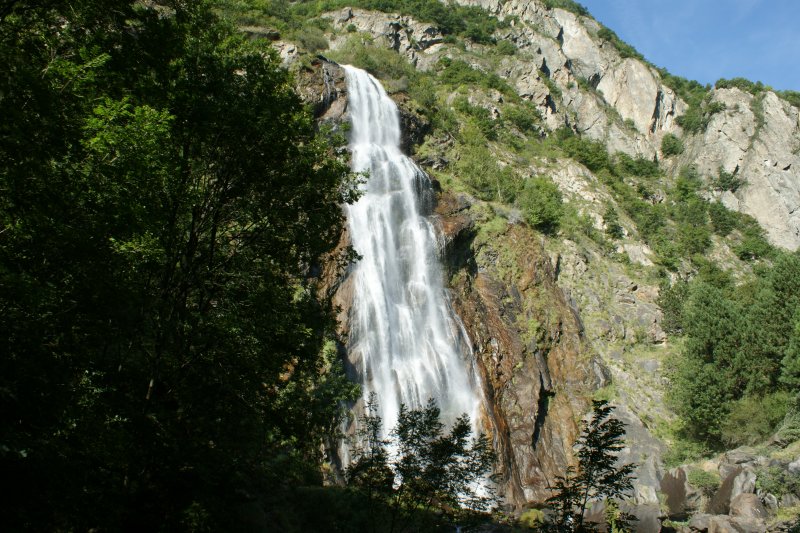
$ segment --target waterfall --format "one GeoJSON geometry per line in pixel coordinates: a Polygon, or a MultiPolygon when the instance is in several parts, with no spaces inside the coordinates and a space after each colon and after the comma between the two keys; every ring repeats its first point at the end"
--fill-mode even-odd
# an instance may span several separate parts
{"type": "Polygon", "coordinates": [[[448,426],[463,413],[469,414],[475,427],[480,413],[480,389],[473,364],[474,358],[463,326],[453,311],[445,288],[439,258],[439,242],[435,227],[425,216],[431,204],[432,193],[430,179],[400,149],[401,132],[397,107],[377,80],[362,70],[345,65],[348,88],[348,105],[352,123],[350,138],[353,171],[369,173],[361,199],[346,208],[352,244],[361,258],[354,267],[354,292],[350,318],[349,351],[361,375],[364,398],[376,392],[385,434],[396,425],[401,402],[411,408],[422,407],[433,397],[441,410],[443,422],[448,426]]]}

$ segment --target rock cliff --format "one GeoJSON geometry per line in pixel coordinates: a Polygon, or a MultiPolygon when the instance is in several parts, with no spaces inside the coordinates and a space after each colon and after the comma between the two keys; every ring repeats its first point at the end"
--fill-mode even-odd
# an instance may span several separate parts
{"type": "MultiPolygon", "coordinates": [[[[508,135],[491,144],[487,156],[497,165],[482,167],[488,175],[510,169],[523,176],[549,175],[588,232],[605,234],[609,229],[608,211],[619,210],[619,238],[612,243],[567,237],[546,238],[526,224],[517,209],[475,197],[461,175],[465,157],[447,127],[434,123],[399,83],[392,95],[400,107],[405,132],[404,149],[435,177],[442,180],[434,216],[441,230],[442,250],[454,306],[473,343],[489,405],[485,425],[494,429],[495,446],[501,456],[501,488],[508,501],[519,505],[548,497],[547,486],[573,461],[571,447],[592,396],[611,396],[627,426],[631,441],[623,460],[639,464],[632,503],[642,519],[640,530],[649,532],[666,515],[676,519],[706,510],[712,513],[689,525],[697,530],[729,530],[761,524],[758,505],[741,496],[755,493],[744,468],[733,479],[724,459],[718,464],[723,485],[709,497],[687,482],[688,469],[667,471],[661,459],[665,449],[662,431],[676,420],[663,400],[669,380],[664,366],[680,348],[667,337],[659,304],[659,259],[602,174],[572,159],[513,150],[516,140],[564,128],[601,143],[612,154],[620,152],[645,161],[658,160],[666,173],[661,182],[647,184],[646,201],[659,205],[683,167],[694,166],[705,183],[708,199],[756,218],[774,244],[792,251],[800,247],[800,118],[798,109],[768,89],[755,94],[736,88],[708,89],[703,102],[718,111],[706,115],[707,126],[690,131],[678,124],[691,107],[653,65],[620,50],[594,19],[561,9],[549,9],[537,0],[458,0],[462,4],[478,6],[510,24],[495,31],[494,38],[514,44],[514,55],[500,56],[489,46],[467,41],[454,44],[433,24],[409,16],[347,8],[324,16],[333,28],[327,35],[332,55],[347,47],[354,34],[373,46],[394,51],[420,72],[438,72],[441,58],[460,59],[478,72],[496,75],[510,85],[514,95],[483,87],[431,88],[450,107],[463,98],[472,108],[482,108],[490,127],[503,127],[508,135]],[[505,115],[516,97],[537,111],[542,122],[525,135],[509,125],[505,115]],[[683,151],[662,153],[662,141],[667,134],[681,139],[683,151]],[[741,184],[728,190],[712,185],[722,171],[741,184]]],[[[337,127],[347,120],[346,87],[336,64],[318,60],[298,72],[299,85],[321,120],[337,127]]],[[[737,278],[745,276],[751,267],[738,259],[727,241],[714,236],[708,257],[737,278]]],[[[328,267],[328,284],[340,309],[340,323],[345,329],[350,295],[347,280],[328,267]]],[[[291,62],[298,52],[291,42],[278,42],[282,57],[291,62]]],[[[691,276],[693,267],[683,262],[668,274],[674,279],[691,276]]],[[[789,500],[775,503],[775,509],[793,505],[789,500]]]]}
{"type": "MultiPolygon", "coordinates": [[[[436,202],[435,215],[443,245],[443,259],[451,281],[453,304],[472,341],[488,407],[483,425],[491,432],[500,460],[500,493],[508,503],[522,505],[529,501],[541,501],[549,495],[548,488],[572,461],[572,445],[579,432],[579,421],[587,410],[591,393],[608,381],[607,371],[586,342],[581,321],[557,284],[553,265],[535,232],[521,224],[502,225],[489,232],[477,229],[486,219],[485,205],[465,195],[440,192],[436,202]]],[[[340,125],[347,120],[346,87],[343,70],[334,63],[318,60],[297,76],[300,93],[313,106],[319,122],[340,125]]],[[[339,246],[322,270],[322,285],[338,311],[341,338],[346,338],[349,310],[352,303],[352,289],[347,273],[336,260],[350,243],[345,232],[339,246]]],[[[420,140],[413,133],[426,129],[424,123],[403,97],[397,97],[402,123],[409,126],[408,144],[420,140]]]]}
{"type": "MultiPolygon", "coordinates": [[[[675,119],[685,113],[688,106],[662,79],[656,68],[637,58],[623,57],[611,42],[600,37],[601,26],[593,19],[561,9],[547,9],[537,1],[459,0],[463,4],[480,6],[499,18],[513,18],[516,22],[509,28],[498,31],[497,37],[512,42],[518,49],[517,55],[489,68],[511,83],[520,96],[536,104],[551,129],[568,126],[588,137],[604,142],[612,153],[618,151],[647,158],[662,157],[661,142],[665,133],[685,135],[675,119]]],[[[800,248],[800,161],[800,119],[797,109],[770,91],[757,97],[736,89],[713,89],[710,100],[726,104],[726,111],[713,116],[705,131],[686,135],[687,151],[670,165],[675,173],[683,165],[695,165],[702,174],[713,177],[722,168],[743,178],[747,184],[738,191],[719,195],[727,207],[752,215],[765,228],[773,244],[792,250],[800,248]]],[[[347,8],[329,16],[336,28],[351,26],[374,37],[404,56],[421,71],[431,68],[441,54],[449,54],[439,30],[432,24],[419,22],[410,17],[347,8]]],[[[344,43],[344,37],[330,39],[334,49],[344,43]]],[[[482,53],[481,45],[470,44],[477,57],[482,53]]]]}

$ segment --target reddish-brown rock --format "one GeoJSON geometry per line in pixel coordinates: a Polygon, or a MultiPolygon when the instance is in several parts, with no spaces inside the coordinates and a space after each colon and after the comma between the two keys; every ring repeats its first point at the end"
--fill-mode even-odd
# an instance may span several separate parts
{"type": "Polygon", "coordinates": [[[523,224],[510,224],[488,236],[475,231],[476,222],[465,198],[443,193],[437,208],[445,244],[445,262],[449,266],[454,307],[468,331],[482,375],[485,394],[488,401],[487,424],[494,426],[494,441],[501,460],[501,487],[507,500],[514,503],[545,499],[550,493],[548,488],[572,461],[572,445],[579,432],[579,421],[588,408],[588,397],[598,385],[597,363],[584,339],[580,321],[556,283],[552,266],[537,234],[523,224]]]}

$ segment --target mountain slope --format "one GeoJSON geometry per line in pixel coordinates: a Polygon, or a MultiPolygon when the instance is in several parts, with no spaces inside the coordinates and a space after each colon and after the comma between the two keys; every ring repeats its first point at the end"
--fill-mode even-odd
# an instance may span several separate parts
{"type": "MultiPolygon", "coordinates": [[[[526,422],[507,411],[509,434],[533,435],[548,395],[573,401],[572,412],[580,413],[592,393],[613,398],[628,422],[632,445],[627,457],[641,465],[635,502],[658,515],[665,442],[672,461],[686,457],[677,438],[682,423],[663,400],[672,387],[670,368],[683,358],[685,339],[665,317],[664,289],[694,278],[704,283],[723,278],[736,287],[748,286],[781,252],[767,243],[793,251],[800,243],[797,229],[798,109],[785,98],[763,87],[734,80],[713,89],[661,72],[570,2],[523,2],[467,1],[497,17],[488,40],[400,14],[349,8],[323,13],[318,26],[324,39],[315,48],[334,60],[362,65],[379,77],[404,108],[408,123],[419,125],[409,144],[417,159],[442,186],[439,209],[455,299],[478,293],[483,303],[457,304],[488,372],[499,359],[510,399],[531,387],[520,407],[532,417],[526,422]],[[610,372],[611,385],[602,365],[569,364],[557,380],[548,381],[560,360],[559,345],[572,342],[579,360],[589,363],[598,355],[610,372]],[[555,283],[564,296],[549,292],[539,307],[525,295],[531,275],[546,285],[555,283]],[[560,336],[570,312],[579,320],[574,342],[560,336]],[[539,257],[519,262],[519,247],[539,257]],[[572,379],[580,387],[559,388],[572,379]],[[740,216],[724,206],[753,216],[740,216]],[[484,332],[497,324],[498,333],[484,332]],[[547,7],[556,3],[572,9],[547,7]]],[[[301,78],[319,72],[308,61],[308,25],[287,32],[293,39],[276,43],[287,65],[300,65],[301,78]]],[[[542,485],[563,466],[566,457],[540,471],[544,474],[514,481],[507,492],[516,502],[540,498],[542,485]]],[[[547,442],[551,450],[568,450],[575,432],[571,414],[548,414],[554,431],[547,442]]],[[[313,96],[327,106],[328,95],[323,83],[313,96]]],[[[524,437],[515,447],[524,450],[524,437]]]]}

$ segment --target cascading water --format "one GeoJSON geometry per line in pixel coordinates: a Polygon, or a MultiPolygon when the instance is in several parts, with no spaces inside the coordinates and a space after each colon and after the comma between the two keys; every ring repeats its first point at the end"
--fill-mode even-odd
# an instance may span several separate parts
{"type": "Polygon", "coordinates": [[[422,211],[425,198],[431,196],[430,179],[400,149],[400,129],[398,109],[377,80],[362,70],[345,65],[349,93],[348,104],[352,124],[350,145],[353,171],[369,173],[362,197],[347,209],[353,247],[361,257],[354,270],[354,293],[350,319],[350,360],[360,361],[364,398],[375,392],[385,433],[396,425],[401,402],[411,408],[423,406],[433,397],[441,410],[443,423],[450,425],[462,413],[470,415],[473,424],[477,423],[481,401],[472,356],[463,327],[452,310],[443,283],[438,254],[437,233],[422,211]]]}

